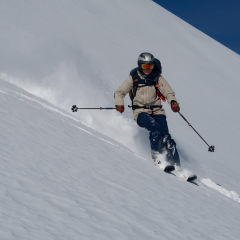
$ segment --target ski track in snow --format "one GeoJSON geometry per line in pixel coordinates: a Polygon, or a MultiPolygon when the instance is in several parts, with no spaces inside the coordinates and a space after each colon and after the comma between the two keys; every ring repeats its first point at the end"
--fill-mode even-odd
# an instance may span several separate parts
{"type": "Polygon", "coordinates": [[[233,191],[229,191],[215,183],[211,181],[211,179],[207,178],[209,179],[201,179],[201,182],[207,186],[214,189],[224,195],[234,200],[235,201],[240,202],[240,199],[238,194],[237,193],[233,191]]]}

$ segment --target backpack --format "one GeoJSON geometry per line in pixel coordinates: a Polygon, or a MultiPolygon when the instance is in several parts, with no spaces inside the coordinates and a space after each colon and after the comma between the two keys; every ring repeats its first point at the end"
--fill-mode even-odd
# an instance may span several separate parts
{"type": "Polygon", "coordinates": [[[162,72],[162,69],[161,64],[159,60],[155,58],[155,67],[153,72],[152,72],[151,76],[147,77],[146,78],[147,81],[146,82],[141,79],[137,72],[137,71],[139,68],[138,67],[131,70],[130,74],[133,80],[133,91],[132,89],[129,93],[130,98],[133,104],[133,100],[136,95],[137,90],[141,87],[150,86],[154,85],[156,89],[156,92],[157,96],[163,100],[163,102],[165,102],[165,98],[160,91],[159,88],[158,80],[162,72]],[[139,86],[139,83],[145,85],[139,86]]]}

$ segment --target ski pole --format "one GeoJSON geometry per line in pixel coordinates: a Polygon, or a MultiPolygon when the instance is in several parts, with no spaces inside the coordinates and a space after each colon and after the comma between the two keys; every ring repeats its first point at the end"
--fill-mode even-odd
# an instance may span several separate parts
{"type": "Polygon", "coordinates": [[[93,109],[104,110],[108,110],[117,109],[115,108],[101,108],[103,107],[97,108],[79,108],[75,105],[73,105],[71,109],[73,113],[74,112],[77,112],[78,109],[93,109]]]}
{"type": "Polygon", "coordinates": [[[199,136],[208,146],[209,147],[208,151],[210,152],[214,152],[215,148],[214,146],[210,146],[201,136],[193,127],[186,119],[180,112],[178,112],[180,115],[188,124],[199,136]]]}

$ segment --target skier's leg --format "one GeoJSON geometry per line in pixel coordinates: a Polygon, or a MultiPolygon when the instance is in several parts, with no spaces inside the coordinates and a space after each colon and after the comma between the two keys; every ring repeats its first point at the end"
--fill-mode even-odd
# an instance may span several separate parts
{"type": "Polygon", "coordinates": [[[163,137],[164,136],[169,134],[169,132],[168,127],[166,119],[166,116],[162,114],[160,115],[153,115],[153,119],[157,122],[160,127],[160,129],[163,137]]]}
{"type": "MultiPolygon", "coordinates": [[[[180,160],[179,155],[177,150],[175,141],[172,139],[170,134],[169,133],[168,127],[165,115],[157,115],[153,116],[154,120],[161,126],[161,132],[163,139],[163,144],[161,144],[160,143],[159,148],[164,147],[167,151],[167,159],[171,164],[175,164],[179,166],[180,166],[180,160]]],[[[160,148],[159,151],[161,152],[160,148]]]]}
{"type": "Polygon", "coordinates": [[[138,117],[137,121],[139,125],[145,128],[149,131],[150,131],[149,136],[151,148],[152,158],[155,159],[156,159],[159,154],[160,154],[162,149],[163,149],[163,141],[161,127],[149,114],[145,113],[140,113],[138,116],[138,117]]]}
{"type": "Polygon", "coordinates": [[[167,160],[172,164],[177,164],[175,165],[180,166],[180,160],[179,155],[177,150],[175,141],[172,139],[170,134],[163,136],[163,143],[166,148],[168,152],[169,159],[167,160]]]}

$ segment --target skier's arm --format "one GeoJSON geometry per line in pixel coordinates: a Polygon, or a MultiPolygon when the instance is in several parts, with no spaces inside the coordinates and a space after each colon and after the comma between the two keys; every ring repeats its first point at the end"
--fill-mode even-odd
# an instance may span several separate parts
{"type": "Polygon", "coordinates": [[[116,89],[115,96],[115,105],[118,106],[124,106],[124,100],[123,98],[128,94],[131,89],[132,91],[133,85],[133,81],[131,76],[129,76],[129,78],[125,81],[123,83],[118,89],[117,91],[116,89]]]}
{"type": "Polygon", "coordinates": [[[159,87],[162,93],[167,100],[167,101],[171,107],[171,102],[173,101],[177,102],[178,106],[179,104],[175,96],[175,92],[173,91],[171,87],[165,79],[161,76],[159,79],[159,87]]]}

